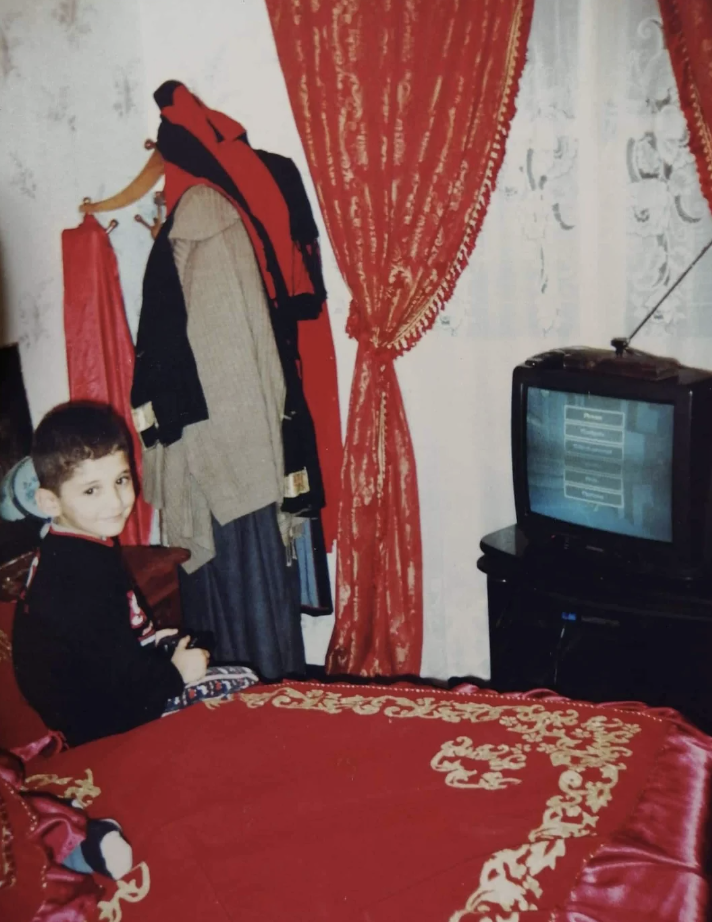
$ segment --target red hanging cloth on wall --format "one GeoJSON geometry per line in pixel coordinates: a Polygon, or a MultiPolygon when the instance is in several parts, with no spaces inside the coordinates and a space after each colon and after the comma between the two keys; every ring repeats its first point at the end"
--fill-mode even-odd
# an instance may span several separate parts
{"type": "Polygon", "coordinates": [[[350,0],[337,12],[332,4],[303,0],[267,0],[275,41],[295,117],[339,267],[352,295],[347,331],[359,342],[347,426],[337,544],[336,623],[327,658],[327,672],[365,675],[419,673],[422,647],[422,554],[415,458],[393,360],[429,330],[449,297],[475,243],[503,155],[530,27],[534,0],[416,0],[386,3],[350,0]]]}
{"type": "Polygon", "coordinates": [[[343,458],[343,447],[341,437],[341,422],[338,393],[336,355],[326,301],[318,318],[299,322],[299,349],[301,357],[302,379],[305,397],[313,419],[326,503],[321,512],[321,517],[326,550],[331,552],[337,535],[341,469],[343,458]]]}
{"type": "Polygon", "coordinates": [[[677,84],[681,106],[686,118],[690,136],[690,149],[695,156],[701,189],[712,210],[712,5],[709,0],[659,0],[665,38],[677,84]]]}
{"type": "MultiPolygon", "coordinates": [[[[115,253],[105,230],[92,215],[86,215],[80,226],[62,232],[64,284],[64,324],[70,395],[70,400],[92,400],[109,404],[125,420],[132,437],[138,483],[141,483],[141,447],[131,419],[130,394],[134,362],[134,348],[126,318],[115,253]]],[[[122,544],[149,544],[153,508],[139,496],[121,537],[122,544]]]]}

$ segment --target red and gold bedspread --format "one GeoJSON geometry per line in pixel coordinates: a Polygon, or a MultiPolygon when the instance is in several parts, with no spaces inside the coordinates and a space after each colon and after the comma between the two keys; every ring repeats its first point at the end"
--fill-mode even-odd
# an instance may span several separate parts
{"type": "Polygon", "coordinates": [[[85,746],[29,767],[30,786],[77,796],[92,815],[117,817],[132,843],[137,866],[127,879],[109,887],[99,910],[112,922],[225,922],[278,922],[450,922],[486,920],[630,922],[635,919],[675,921],[704,918],[708,888],[702,872],[712,741],[670,716],[638,706],[589,705],[546,696],[502,696],[481,691],[471,695],[405,686],[376,687],[294,683],[255,688],[216,708],[198,706],[127,734],[85,746]]]}

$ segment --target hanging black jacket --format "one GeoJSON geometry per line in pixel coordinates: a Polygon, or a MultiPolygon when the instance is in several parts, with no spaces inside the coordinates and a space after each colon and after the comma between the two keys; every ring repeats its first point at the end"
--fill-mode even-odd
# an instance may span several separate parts
{"type": "MultiPolygon", "coordinates": [[[[314,292],[308,294],[290,295],[265,228],[250,209],[235,180],[189,130],[162,117],[156,144],[164,159],[190,174],[216,185],[241,206],[262,241],[268,272],[274,284],[275,299],[268,298],[270,316],[286,385],[285,411],[282,432],[286,475],[307,470],[310,491],[295,497],[286,497],[281,508],[291,513],[314,514],[324,506],[324,493],[313,421],[303,392],[298,341],[298,321],[318,317],[326,297],[318,248],[318,233],[299,172],[290,159],[261,151],[255,152],[272,173],[289,209],[292,240],[300,247],[314,292]]],[[[156,239],[144,276],[144,295],[136,346],[136,361],[131,398],[133,408],[152,403],[157,425],[140,433],[147,448],[159,440],[165,445],[179,440],[184,426],[207,418],[207,407],[187,334],[187,313],[168,238],[168,221],[156,239]]],[[[173,90],[181,84],[170,82],[160,87],[154,96],[160,107],[169,106],[173,90]]]]}

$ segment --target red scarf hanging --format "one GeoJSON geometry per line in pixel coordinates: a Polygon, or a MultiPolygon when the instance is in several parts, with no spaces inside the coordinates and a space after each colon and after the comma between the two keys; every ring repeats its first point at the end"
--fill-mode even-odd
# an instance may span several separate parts
{"type": "MultiPolygon", "coordinates": [[[[224,114],[208,108],[184,86],[179,85],[173,90],[172,104],[161,109],[162,116],[173,124],[183,127],[196,138],[224,169],[244,196],[249,212],[232,197],[227,196],[240,214],[251,240],[268,295],[274,301],[277,293],[262,241],[252,220],[252,215],[262,224],[273,247],[280,272],[290,296],[313,293],[312,283],[298,247],[292,239],[289,212],[283,196],[271,173],[253,149],[242,138],[246,133],[243,125],[224,114]]],[[[327,306],[325,302],[318,319],[299,322],[299,345],[304,393],[313,420],[326,500],[322,521],[327,549],[331,549],[336,535],[343,447],[342,443],[335,352],[327,306]]],[[[226,191],[216,184],[202,177],[195,176],[166,160],[164,193],[167,213],[171,213],[183,194],[194,185],[206,184],[226,197],[226,191]]]]}
{"type": "MultiPolygon", "coordinates": [[[[134,349],[126,318],[115,254],[106,232],[93,216],[87,215],[78,227],[62,232],[64,283],[64,318],[66,349],[71,400],[92,400],[111,405],[127,424],[133,441],[134,457],[139,483],[141,478],[141,447],[132,422],[129,396],[133,377],[134,349]]],[[[153,508],[139,496],[121,536],[121,543],[130,545],[149,544],[153,508]]]]}
{"type": "MultiPolygon", "coordinates": [[[[246,134],[243,126],[222,113],[208,109],[182,85],[173,90],[172,104],[161,109],[162,116],[173,124],[187,129],[218,162],[238,186],[251,212],[262,223],[273,246],[279,267],[290,295],[309,293],[313,290],[299,253],[291,238],[289,211],[282,195],[270,172],[250,146],[239,139],[246,134]],[[217,140],[216,131],[222,136],[223,140],[217,140]]],[[[192,185],[202,182],[212,186],[225,195],[225,191],[202,178],[193,176],[167,162],[164,196],[169,214],[183,193],[192,185]]],[[[263,244],[250,217],[236,200],[230,199],[240,213],[253,245],[270,299],[276,296],[274,281],[268,270],[263,244]]]]}

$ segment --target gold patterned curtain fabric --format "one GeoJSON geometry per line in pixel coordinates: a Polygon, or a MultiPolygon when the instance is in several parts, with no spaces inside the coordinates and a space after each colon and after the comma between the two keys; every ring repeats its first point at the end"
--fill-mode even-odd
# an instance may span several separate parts
{"type": "Polygon", "coordinates": [[[327,660],[328,671],[367,674],[418,673],[422,642],[422,569],[415,459],[392,360],[419,340],[447,301],[473,247],[502,159],[530,25],[534,0],[336,0],[266,0],[293,109],[336,258],[352,295],[347,330],[359,343],[348,424],[339,524],[336,628],[327,660]]]}
{"type": "Polygon", "coordinates": [[[533,2],[518,0],[349,0],[328,3],[309,0],[268,0],[274,34],[292,105],[339,267],[353,295],[348,330],[354,337],[399,352],[414,344],[444,305],[475,241],[502,156],[530,25],[533,2]]]}

